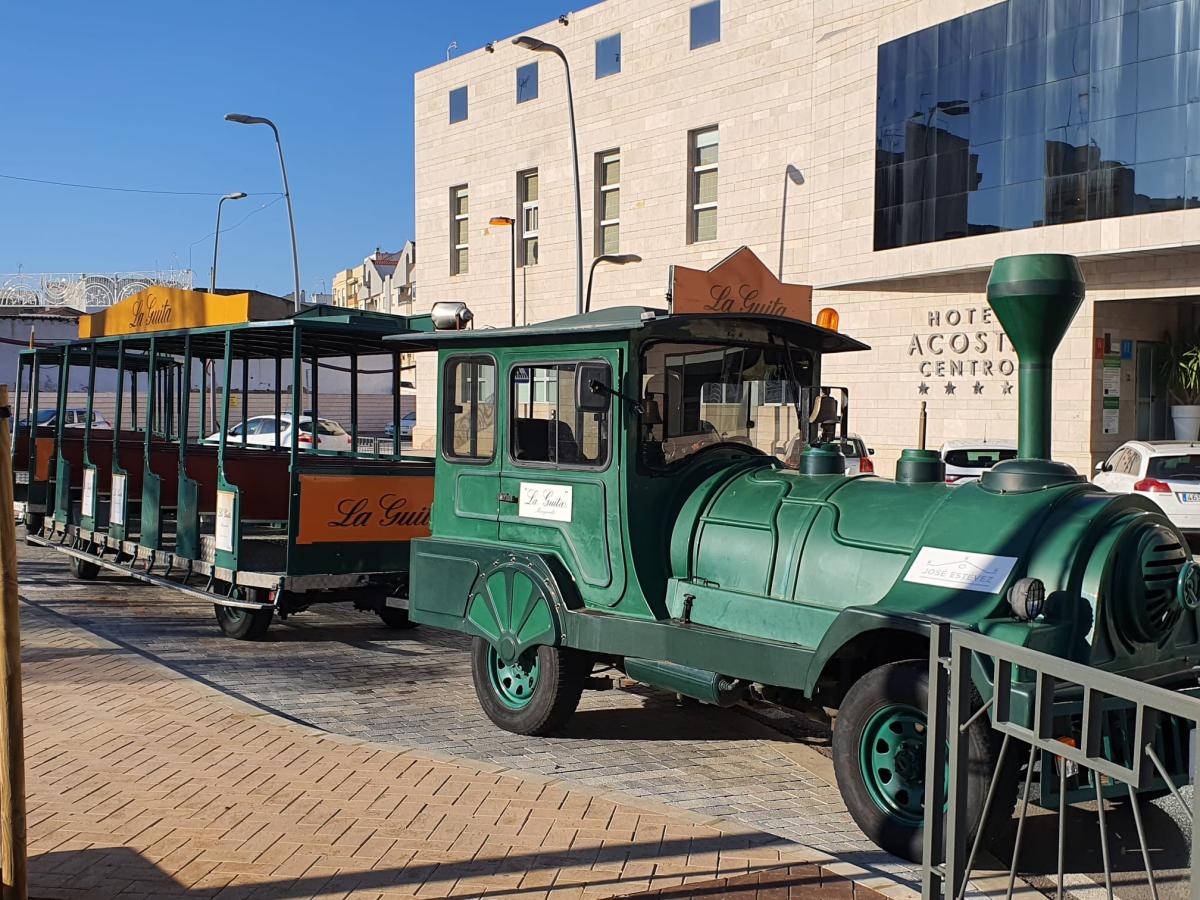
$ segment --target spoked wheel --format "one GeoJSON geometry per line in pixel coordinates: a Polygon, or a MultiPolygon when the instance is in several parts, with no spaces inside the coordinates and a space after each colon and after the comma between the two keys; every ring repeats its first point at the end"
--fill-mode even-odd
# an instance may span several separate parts
{"type": "Polygon", "coordinates": [[[506,659],[483,638],[474,637],[472,651],[472,676],[476,694],[483,709],[493,723],[510,732],[526,735],[543,735],[552,733],[565,724],[577,707],[586,675],[590,670],[591,656],[571,649],[542,645],[531,647],[514,658],[506,659]]]}
{"type": "Polygon", "coordinates": [[[75,579],[89,581],[97,578],[101,567],[96,563],[85,560],[71,555],[70,560],[70,571],[75,579]]]}
{"type": "Polygon", "coordinates": [[[214,604],[215,614],[219,626],[225,635],[239,640],[257,640],[263,637],[271,624],[274,610],[270,608],[264,609],[251,609],[214,604]]]}
{"type": "MultiPolygon", "coordinates": [[[[851,815],[869,839],[888,852],[916,862],[921,858],[925,811],[928,681],[927,665],[917,660],[884,665],[869,672],[850,689],[839,709],[833,736],[833,757],[838,786],[851,815]]],[[[997,746],[985,716],[972,723],[965,736],[968,742],[967,801],[970,841],[980,826],[987,790],[997,763],[997,746]]],[[[1001,771],[988,821],[997,824],[1008,820],[1015,802],[1017,766],[1011,756],[1001,771]]]]}

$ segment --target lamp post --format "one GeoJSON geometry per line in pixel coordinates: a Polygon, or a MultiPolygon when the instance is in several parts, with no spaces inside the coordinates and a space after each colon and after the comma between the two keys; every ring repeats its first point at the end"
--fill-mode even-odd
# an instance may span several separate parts
{"type": "Polygon", "coordinates": [[[513,44],[535,52],[553,53],[563,62],[566,78],[566,86],[575,195],[576,243],[576,313],[584,312],[583,276],[582,223],[580,177],[575,121],[569,63],[564,52],[557,46],[526,35],[512,39],[513,44]]]}
{"type": "Polygon", "coordinates": [[[489,222],[491,226],[511,228],[510,280],[511,328],[516,326],[516,285],[515,281],[516,235],[515,219],[511,217],[498,216],[490,218],[489,222]]]}
{"type": "Polygon", "coordinates": [[[786,231],[786,221],[788,206],[788,189],[790,184],[800,185],[804,183],[804,177],[798,167],[790,163],[786,166],[781,214],[781,227],[779,253],[779,260],[777,276],[782,282],[784,262],[784,250],[786,231]]]}
{"type": "Polygon", "coordinates": [[[297,245],[292,203],[279,133],[275,124],[268,118],[235,113],[225,114],[225,120],[241,124],[255,125],[262,124],[270,127],[274,135],[278,153],[290,228],[293,261],[294,283],[294,309],[299,312],[301,305],[300,280],[297,245]]]}
{"type": "Polygon", "coordinates": [[[213,262],[210,273],[210,293],[215,293],[217,285],[217,269],[221,214],[223,203],[227,200],[237,200],[244,199],[247,195],[243,192],[234,192],[225,195],[219,199],[215,226],[214,241],[213,262]]]}
{"type": "Polygon", "coordinates": [[[642,258],[635,254],[602,254],[593,260],[589,271],[584,312],[590,312],[590,302],[593,277],[597,265],[602,262],[618,265],[640,262],[642,258]]]}

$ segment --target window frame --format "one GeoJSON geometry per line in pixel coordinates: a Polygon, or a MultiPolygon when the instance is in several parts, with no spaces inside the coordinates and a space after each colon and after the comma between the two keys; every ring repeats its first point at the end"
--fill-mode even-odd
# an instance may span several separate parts
{"type": "MultiPolygon", "coordinates": [[[[607,414],[607,431],[602,435],[605,439],[605,455],[602,463],[563,464],[556,462],[546,462],[517,459],[514,454],[514,443],[516,435],[515,420],[516,391],[511,389],[516,370],[522,368],[531,369],[553,367],[557,373],[559,366],[574,365],[577,373],[579,365],[596,363],[607,366],[610,376],[610,384],[614,366],[611,361],[602,357],[554,358],[539,358],[531,360],[515,360],[508,363],[506,383],[509,387],[506,407],[508,412],[507,463],[513,467],[557,471],[606,472],[610,468],[615,457],[613,445],[614,433],[614,421],[617,403],[610,403],[607,414]]],[[[530,386],[531,398],[534,380],[531,372],[530,386]]]]}
{"type": "Polygon", "coordinates": [[[719,124],[713,124],[688,131],[688,148],[689,188],[688,192],[689,214],[687,225],[687,244],[715,242],[718,238],[716,234],[711,238],[698,239],[698,213],[710,209],[716,210],[719,217],[719,187],[720,183],[719,166],[720,128],[719,124]],[[716,142],[718,158],[717,162],[709,163],[699,163],[700,146],[698,142],[701,135],[714,131],[718,137],[716,142]],[[718,199],[710,202],[699,202],[700,175],[711,171],[717,173],[718,199]]]}
{"type": "Polygon", "coordinates": [[[623,71],[623,40],[621,31],[617,31],[595,39],[594,78],[597,80],[619,74],[623,71]],[[616,68],[601,74],[601,44],[606,41],[612,40],[614,37],[617,41],[616,60],[616,68]]]}
{"type": "Polygon", "coordinates": [[[691,5],[689,9],[689,51],[693,51],[722,42],[722,34],[721,21],[722,17],[721,0],[706,0],[691,5]],[[697,44],[696,29],[696,14],[698,10],[714,6],[717,10],[717,26],[715,38],[707,40],[697,44]]]}
{"type": "Polygon", "coordinates": [[[517,105],[537,100],[540,95],[540,74],[538,61],[534,61],[518,66],[515,71],[515,100],[517,105]],[[533,74],[532,95],[521,98],[521,72],[531,70],[533,74]]]}
{"type": "Polygon", "coordinates": [[[450,125],[469,120],[469,94],[467,85],[463,85],[452,89],[448,92],[449,120],[450,125]],[[461,92],[463,99],[463,115],[459,118],[455,118],[454,105],[454,97],[461,92]]]}
{"type": "Polygon", "coordinates": [[[482,364],[490,364],[498,374],[500,368],[494,355],[486,352],[456,352],[446,357],[443,363],[441,374],[442,398],[439,413],[441,433],[440,450],[442,458],[445,462],[456,465],[490,466],[496,461],[496,437],[500,431],[498,413],[500,406],[500,384],[498,378],[495,387],[496,394],[493,404],[493,438],[491,455],[487,457],[477,456],[459,456],[453,450],[453,414],[450,409],[453,392],[447,393],[447,388],[452,383],[448,376],[450,367],[459,363],[472,361],[482,364]]]}
{"type": "Polygon", "coordinates": [[[621,148],[617,147],[595,154],[595,196],[594,200],[595,222],[594,245],[597,251],[592,255],[597,256],[611,252],[620,254],[620,231],[621,219],[620,214],[621,182],[620,178],[613,184],[604,183],[605,164],[615,159],[619,166],[623,164],[621,148]],[[617,219],[604,219],[606,193],[617,193],[618,212],[617,219]],[[610,251],[604,245],[604,229],[615,225],[617,229],[617,247],[610,251]]]}
{"type": "Polygon", "coordinates": [[[520,230],[518,242],[517,267],[536,266],[540,258],[540,175],[537,167],[517,171],[517,192],[518,206],[516,227],[520,230]],[[537,199],[528,200],[528,180],[531,176],[537,180],[537,199]],[[537,241],[538,246],[532,261],[529,260],[528,245],[529,240],[537,241]],[[538,225],[531,230],[527,228],[527,216],[531,210],[538,225]]]}
{"type": "Polygon", "coordinates": [[[469,183],[463,183],[450,187],[450,207],[449,211],[450,227],[449,239],[450,243],[450,276],[453,277],[469,273],[469,183]],[[457,238],[459,229],[458,225],[459,221],[466,222],[465,229],[468,240],[461,244],[457,243],[457,238]],[[468,203],[466,213],[458,213],[458,202],[460,190],[468,203]],[[467,265],[463,266],[460,260],[460,251],[467,251],[467,265]]]}

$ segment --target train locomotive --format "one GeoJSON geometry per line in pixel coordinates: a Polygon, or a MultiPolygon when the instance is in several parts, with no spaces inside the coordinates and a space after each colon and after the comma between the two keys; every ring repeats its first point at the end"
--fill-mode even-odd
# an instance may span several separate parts
{"type": "MultiPolygon", "coordinates": [[[[993,266],[987,297],[1019,356],[1019,457],[996,465],[976,484],[949,487],[935,452],[904,450],[893,479],[845,474],[846,404],[820,378],[824,354],[867,349],[851,337],[804,321],[760,315],[696,315],[625,307],[514,329],[449,331],[394,339],[439,354],[439,447],[430,538],[412,541],[410,619],[473,635],[472,670],[479,702],[496,725],[521,734],[550,734],[571,717],[598,661],[614,665],[632,679],[723,707],[752,696],[793,707],[837,710],[832,744],[839,787],[855,822],[883,849],[917,860],[925,817],[925,720],[930,624],[939,621],[1173,688],[1193,688],[1200,651],[1200,576],[1182,535],[1150,502],[1138,497],[1104,493],[1066,464],[1049,461],[1052,355],[1085,296],[1082,273],[1070,255],[1001,258],[993,266]],[[794,411],[804,446],[793,469],[754,444],[767,401],[794,411]]],[[[968,799],[978,828],[997,749],[985,720],[972,721],[968,799]]],[[[980,703],[990,695],[990,672],[979,669],[973,678],[980,703]]],[[[1015,800],[1015,780],[1002,788],[1015,800]]]]}

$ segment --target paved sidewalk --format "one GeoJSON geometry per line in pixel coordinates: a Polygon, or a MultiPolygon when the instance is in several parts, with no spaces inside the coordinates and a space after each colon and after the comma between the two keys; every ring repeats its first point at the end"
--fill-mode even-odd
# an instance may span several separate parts
{"type": "Polygon", "coordinates": [[[872,886],[898,898],[912,892],[745,825],[498,766],[328,734],[264,712],[73,626],[51,613],[23,604],[31,895],[36,898],[175,897],[388,897],[611,897],[752,873],[786,864],[821,862],[825,878],[846,874],[859,880],[856,897],[873,896],[872,886]]]}

